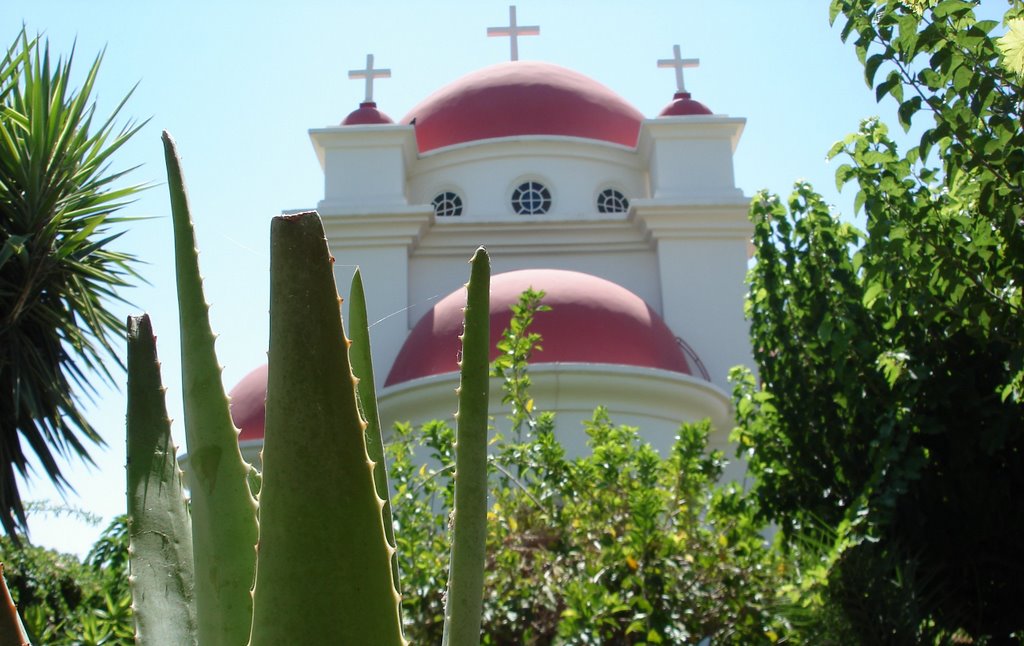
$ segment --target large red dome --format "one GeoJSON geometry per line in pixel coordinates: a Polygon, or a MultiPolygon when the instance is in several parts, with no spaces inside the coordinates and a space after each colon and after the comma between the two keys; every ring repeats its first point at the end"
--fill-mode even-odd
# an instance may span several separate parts
{"type": "MultiPolygon", "coordinates": [[[[533,269],[496,274],[491,281],[490,305],[491,361],[498,356],[496,345],[511,319],[511,307],[527,288],[545,291],[544,304],[551,306],[551,311],[537,313],[531,330],[542,335],[542,350],[534,353],[532,363],[580,363],[624,365],[660,369],[692,375],[689,363],[675,336],[659,316],[639,296],[612,282],[585,273],[548,269],[533,269]]],[[[416,325],[405,342],[386,380],[388,386],[424,377],[457,371],[466,291],[460,288],[437,303],[416,325]]],[[[230,392],[232,419],[241,430],[240,441],[263,439],[268,366],[263,365],[250,372],[230,392]]]]}
{"type": "MultiPolygon", "coordinates": [[[[511,321],[511,306],[518,302],[520,294],[529,287],[546,293],[542,302],[551,307],[551,311],[537,313],[531,330],[542,336],[542,350],[532,356],[533,363],[582,363],[639,366],[692,374],[686,358],[675,336],[659,316],[641,298],[615,283],[585,273],[548,269],[530,269],[499,274],[492,277],[490,297],[490,332],[494,347],[511,321]]],[[[428,376],[456,371],[465,302],[465,290],[460,288],[437,303],[416,325],[405,342],[386,380],[386,386],[428,376]]],[[[498,348],[492,347],[491,360],[498,356],[498,348]]]]}
{"type": "Polygon", "coordinates": [[[514,61],[494,65],[468,74],[435,92],[410,111],[400,122],[414,124],[419,152],[425,152],[447,146],[471,141],[520,135],[557,135],[596,139],[635,148],[643,115],[606,86],[577,72],[550,63],[514,61]]]}

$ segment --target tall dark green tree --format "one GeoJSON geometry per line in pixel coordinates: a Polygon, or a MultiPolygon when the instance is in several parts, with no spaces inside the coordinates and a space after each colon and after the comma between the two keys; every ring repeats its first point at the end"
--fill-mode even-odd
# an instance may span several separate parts
{"type": "MultiPolygon", "coordinates": [[[[1024,530],[1024,354],[1021,309],[1024,278],[1024,85],[1003,59],[995,36],[1002,30],[998,22],[977,20],[974,1],[832,0],[832,16],[864,65],[866,80],[880,100],[896,99],[900,124],[921,133],[919,144],[901,154],[882,123],[872,119],[830,151],[842,160],[836,184],[854,186],[856,207],[867,217],[864,233],[842,222],[807,185],[800,185],[787,204],[762,193],[752,206],[757,251],[749,309],[760,383],[749,380],[738,389],[739,437],[749,456],[765,511],[793,538],[825,526],[840,527],[826,586],[861,643],[916,643],[960,637],[999,643],[1024,630],[1024,562],[1019,553],[1024,530]]],[[[1006,21],[1021,17],[1012,5],[1006,21]]]]}
{"type": "Polygon", "coordinates": [[[82,400],[95,394],[94,379],[111,379],[108,359],[116,357],[110,339],[121,339],[123,324],[109,309],[119,290],[135,277],[131,256],[111,248],[124,217],[114,215],[141,187],[121,185],[123,173],[110,170],[111,157],[141,126],[130,123],[121,127],[115,123],[124,101],[106,119],[98,118],[92,95],[102,56],[95,59],[77,90],[71,85],[73,55],[53,61],[48,45],[22,32],[0,62],[0,523],[10,536],[27,525],[17,479],[29,475],[29,455],[33,453],[46,476],[59,486],[67,486],[59,461],[70,456],[89,460],[88,446],[103,442],[83,413],[82,400]]]}

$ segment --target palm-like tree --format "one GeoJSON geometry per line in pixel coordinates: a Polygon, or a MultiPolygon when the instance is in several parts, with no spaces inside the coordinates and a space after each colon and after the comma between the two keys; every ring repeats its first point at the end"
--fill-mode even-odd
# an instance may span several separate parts
{"type": "Polygon", "coordinates": [[[110,157],[144,124],[115,125],[123,100],[106,120],[95,119],[95,104],[90,97],[103,55],[97,57],[77,92],[70,84],[73,55],[52,62],[47,44],[22,32],[0,63],[0,523],[9,535],[28,528],[16,477],[29,475],[28,453],[34,453],[46,476],[60,487],[68,486],[57,459],[77,456],[90,462],[88,445],[103,442],[83,414],[81,397],[90,398],[97,392],[90,379],[112,380],[109,363],[121,364],[111,341],[120,338],[123,324],[109,309],[119,289],[137,276],[132,267],[134,257],[111,249],[111,244],[120,234],[111,229],[128,218],[114,215],[142,186],[118,187],[124,172],[111,172],[110,157]]]}

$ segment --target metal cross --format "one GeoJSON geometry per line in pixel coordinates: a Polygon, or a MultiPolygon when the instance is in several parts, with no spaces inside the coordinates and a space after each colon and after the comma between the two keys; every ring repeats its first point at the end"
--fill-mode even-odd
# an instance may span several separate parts
{"type": "Polygon", "coordinates": [[[366,58],[366,68],[361,70],[350,70],[348,73],[348,79],[365,79],[365,102],[373,102],[373,81],[377,78],[391,78],[391,69],[374,69],[374,55],[368,54],[366,58]]]}
{"type": "Polygon", "coordinates": [[[510,37],[511,47],[511,61],[518,61],[518,36],[531,36],[540,34],[540,26],[521,26],[517,25],[516,16],[516,7],[513,5],[509,7],[509,19],[510,23],[508,27],[488,27],[487,32],[488,37],[502,36],[506,36],[510,37]]]}
{"type": "Polygon", "coordinates": [[[672,59],[660,59],[656,62],[659,68],[674,68],[676,77],[677,91],[681,93],[686,93],[683,75],[683,68],[695,68],[699,66],[699,59],[685,59],[681,58],[680,47],[678,44],[673,46],[674,55],[672,59]]]}

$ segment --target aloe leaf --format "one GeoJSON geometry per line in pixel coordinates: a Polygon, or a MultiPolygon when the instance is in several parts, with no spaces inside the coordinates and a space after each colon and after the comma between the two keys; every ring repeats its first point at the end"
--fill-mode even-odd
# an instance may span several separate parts
{"type": "Polygon", "coordinates": [[[315,212],[275,217],[271,230],[270,340],[262,487],[260,494],[261,528],[251,644],[372,644],[376,646],[403,644],[398,599],[390,563],[393,552],[386,539],[381,513],[383,502],[374,489],[373,464],[367,453],[362,420],[340,314],[340,303],[321,221],[315,212]]]}
{"type": "Polygon", "coordinates": [[[131,583],[137,643],[186,645],[197,643],[197,634],[191,525],[168,418],[152,326],[148,315],[128,318],[127,466],[131,583]]]}
{"type": "Polygon", "coordinates": [[[489,289],[490,269],[489,258],[484,248],[478,248],[471,261],[471,276],[467,288],[467,302],[462,343],[461,377],[455,451],[456,461],[453,521],[453,537],[443,637],[444,646],[477,646],[480,640],[484,569],[486,551],[487,473],[487,440],[489,381],[489,289]]]}
{"type": "Polygon", "coordinates": [[[251,467],[242,458],[238,444],[238,432],[232,422],[215,351],[215,337],[210,328],[208,306],[204,296],[192,220],[179,159],[173,139],[165,131],[163,135],[173,222],[181,343],[182,385],[186,439],[192,483],[191,515],[195,563],[199,640],[205,646],[238,646],[248,640],[252,615],[252,587],[255,571],[255,546],[258,536],[256,505],[249,488],[248,477],[251,467]]]}
{"type": "MultiPolygon", "coordinates": [[[[362,414],[366,424],[365,436],[367,453],[374,464],[374,481],[377,494],[384,502],[382,516],[386,537],[390,546],[397,551],[397,545],[394,533],[389,483],[376,395],[365,295],[360,272],[357,267],[351,282],[349,302],[349,329],[352,337],[349,352],[353,372],[357,378],[357,393],[362,414]]],[[[392,568],[397,590],[401,593],[397,557],[396,553],[392,559],[392,568]]]]}

